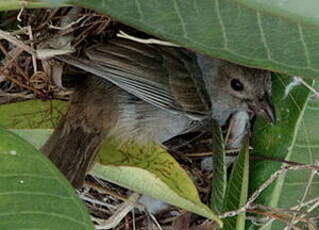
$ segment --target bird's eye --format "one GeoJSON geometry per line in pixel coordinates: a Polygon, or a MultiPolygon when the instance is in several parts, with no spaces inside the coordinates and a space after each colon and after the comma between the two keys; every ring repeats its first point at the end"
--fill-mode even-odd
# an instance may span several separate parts
{"type": "Polygon", "coordinates": [[[232,79],[231,82],[231,86],[233,90],[237,91],[241,91],[245,88],[244,87],[240,80],[236,79],[232,79]]]}

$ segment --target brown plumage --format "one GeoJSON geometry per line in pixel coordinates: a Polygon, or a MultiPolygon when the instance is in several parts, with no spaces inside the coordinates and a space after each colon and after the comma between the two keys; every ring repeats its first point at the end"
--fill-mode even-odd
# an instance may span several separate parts
{"type": "Polygon", "coordinates": [[[90,47],[84,52],[83,57],[63,56],[57,58],[63,61],[99,77],[90,76],[76,89],[71,101],[68,113],[61,121],[56,130],[42,149],[49,158],[55,163],[71,182],[74,186],[79,187],[89,166],[94,159],[99,146],[103,138],[108,134],[119,138],[124,141],[131,138],[142,142],[153,141],[161,143],[175,136],[192,130],[201,126],[208,120],[213,118],[222,126],[231,115],[240,112],[254,113],[270,120],[275,120],[274,112],[270,98],[271,93],[270,76],[269,72],[245,67],[212,58],[205,55],[197,54],[184,49],[141,44],[121,39],[114,39],[102,44],[90,47]]]}
{"type": "Polygon", "coordinates": [[[116,97],[114,96],[120,89],[107,81],[102,84],[95,84],[99,81],[92,81],[94,77],[91,75],[91,79],[87,79],[75,88],[69,107],[67,114],[62,118],[52,134],[41,150],[48,156],[75,187],[81,187],[87,170],[94,160],[102,140],[105,136],[112,123],[116,118],[112,109],[116,102],[116,97]]]}

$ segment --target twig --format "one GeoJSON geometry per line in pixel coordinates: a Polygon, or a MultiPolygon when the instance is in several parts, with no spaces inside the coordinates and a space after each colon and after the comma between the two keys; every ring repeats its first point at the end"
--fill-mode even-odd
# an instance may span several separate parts
{"type": "MultiPolygon", "coordinates": [[[[31,44],[30,45],[33,50],[34,48],[34,42],[33,35],[32,31],[31,26],[29,26],[27,27],[28,31],[29,38],[31,42],[31,44]]],[[[35,54],[31,54],[32,58],[33,66],[33,70],[35,74],[37,71],[37,67],[36,56],[35,54]]]]}
{"type": "Polygon", "coordinates": [[[10,65],[11,64],[13,63],[14,65],[23,77],[24,79],[28,81],[30,79],[20,66],[17,62],[16,59],[23,51],[20,47],[16,47],[11,50],[9,54],[6,49],[0,43],[0,49],[4,54],[6,57],[7,59],[8,57],[11,59],[7,60],[6,58],[3,64],[5,65],[2,67],[2,71],[3,70],[7,69],[10,65]]]}
{"type": "Polygon", "coordinates": [[[132,220],[133,226],[133,230],[136,230],[136,226],[135,213],[134,208],[132,211],[132,220]]]}
{"type": "Polygon", "coordinates": [[[139,198],[139,194],[138,193],[134,193],[128,198],[127,202],[126,200],[123,204],[122,203],[119,207],[114,213],[111,217],[106,220],[101,220],[96,218],[92,218],[99,224],[96,227],[96,229],[111,229],[117,226],[121,221],[134,207],[134,205],[138,199],[139,198]]]}
{"type": "Polygon", "coordinates": [[[300,82],[307,88],[311,91],[318,97],[319,97],[319,92],[306,82],[301,78],[299,77],[297,77],[300,82]]]}
{"type": "MultiPolygon", "coordinates": [[[[289,227],[293,227],[294,229],[294,224],[295,224],[299,221],[306,223],[309,225],[311,225],[315,230],[314,224],[310,223],[310,221],[309,219],[305,219],[304,217],[313,210],[319,206],[319,201],[318,199],[314,199],[312,200],[307,202],[309,205],[309,202],[314,203],[312,202],[317,201],[315,204],[310,207],[307,211],[307,213],[297,216],[292,216],[291,219],[295,218],[296,220],[292,223],[291,222],[291,221],[286,223],[288,226],[288,224],[293,224],[289,227]]],[[[270,224],[274,221],[277,220],[282,220],[275,217],[270,217],[272,216],[267,214],[268,220],[263,223],[262,226],[265,227],[270,224]]],[[[279,209],[275,209],[282,212],[283,212],[286,210],[279,209]]],[[[275,208],[272,208],[266,207],[266,209],[270,210],[275,208]]],[[[295,211],[292,209],[296,207],[294,207],[289,210],[286,211],[295,211]]],[[[262,205],[256,205],[256,207],[260,207],[262,205]]],[[[265,206],[262,207],[265,208],[265,206]]],[[[251,211],[254,212],[256,211],[251,211]]],[[[306,206],[305,204],[304,206],[306,206]]]]}
{"type": "Polygon", "coordinates": [[[16,46],[20,47],[22,49],[32,55],[35,55],[35,51],[29,46],[25,44],[21,41],[17,39],[9,33],[2,30],[0,30],[0,38],[4,39],[13,44],[16,46]]]}
{"type": "Polygon", "coordinates": [[[66,30],[70,28],[74,25],[77,24],[85,18],[88,16],[84,15],[83,16],[79,18],[75,21],[68,23],[70,24],[63,23],[63,25],[61,26],[55,26],[52,24],[49,25],[49,29],[50,28],[58,30],[66,30]]]}
{"type": "MultiPolygon", "coordinates": [[[[303,222],[309,224],[311,224],[309,218],[308,219],[304,218],[306,215],[319,205],[319,201],[318,199],[314,199],[312,200],[307,202],[309,206],[309,202],[314,203],[315,201],[315,204],[311,206],[309,210],[306,211],[308,212],[303,214],[299,211],[293,209],[297,207],[295,207],[288,209],[275,208],[269,207],[259,204],[254,205],[254,209],[252,210],[246,210],[253,213],[262,214],[261,211],[256,210],[256,208],[263,210],[266,210],[272,212],[270,213],[265,213],[262,215],[267,216],[268,221],[266,221],[262,224],[264,227],[276,220],[282,221],[282,218],[286,216],[287,217],[291,219],[293,219],[294,217],[297,221],[293,223],[291,223],[291,220],[289,222],[285,220],[286,225],[293,224],[289,227],[294,227],[294,225],[298,222],[303,222]],[[296,215],[299,214],[299,216],[296,215]],[[280,213],[278,214],[275,213],[280,213]],[[273,215],[275,214],[276,216],[273,215]]],[[[301,205],[306,207],[305,203],[301,205]]]]}
{"type": "Polygon", "coordinates": [[[319,197],[317,198],[315,198],[301,204],[299,204],[291,208],[291,210],[295,210],[299,208],[299,207],[303,208],[303,207],[311,205],[313,203],[319,203],[319,197]]]}
{"type": "Polygon", "coordinates": [[[232,128],[233,130],[234,123],[234,119],[231,119],[230,122],[229,127],[228,127],[224,141],[227,145],[228,144],[229,138],[231,134],[232,128]]]}
{"type": "Polygon", "coordinates": [[[151,38],[149,39],[144,39],[132,36],[133,35],[128,35],[128,34],[122,31],[119,31],[119,33],[117,33],[117,37],[125,38],[126,39],[141,43],[146,44],[155,44],[165,46],[180,47],[180,46],[173,43],[156,39],[151,38]]]}
{"type": "Polygon", "coordinates": [[[4,76],[5,78],[22,87],[23,88],[27,89],[34,92],[43,97],[44,97],[44,94],[39,90],[35,88],[22,83],[9,75],[4,72],[0,70],[0,75],[4,76]]]}
{"type": "Polygon", "coordinates": [[[24,10],[27,5],[27,1],[25,0],[24,0],[20,1],[20,3],[21,7],[19,12],[17,16],[17,19],[20,23],[22,21],[21,18],[21,16],[24,10]]]}
{"type": "MultiPolygon", "coordinates": [[[[57,37],[55,37],[47,41],[41,49],[37,49],[37,57],[42,60],[45,59],[51,58],[57,55],[68,54],[74,52],[75,50],[71,43],[74,38],[73,34],[65,34],[65,35],[57,37]]],[[[71,28],[72,24],[77,17],[81,10],[81,8],[75,7],[73,7],[68,13],[61,21],[61,28],[71,28]]]]}
{"type": "Polygon", "coordinates": [[[80,193],[79,196],[82,200],[89,202],[93,204],[95,204],[99,205],[103,207],[105,207],[109,209],[114,209],[112,210],[116,209],[116,206],[111,204],[109,204],[105,202],[100,201],[94,198],[91,198],[85,195],[80,193]]]}
{"type": "Polygon", "coordinates": [[[108,194],[122,201],[124,201],[127,199],[123,197],[110,190],[105,187],[101,186],[99,186],[96,184],[92,182],[86,181],[85,180],[85,185],[96,190],[101,193],[108,194]]]}
{"type": "Polygon", "coordinates": [[[27,93],[29,92],[13,93],[9,93],[3,92],[1,89],[0,91],[0,97],[8,97],[19,98],[28,99],[35,98],[34,95],[30,94],[27,93]]]}
{"type": "Polygon", "coordinates": [[[262,191],[264,191],[269,185],[273,183],[273,181],[283,174],[290,170],[294,171],[299,170],[307,169],[319,171],[319,166],[315,165],[290,165],[288,166],[284,166],[279,170],[272,174],[258,189],[253,193],[244,206],[236,210],[226,212],[218,216],[221,218],[231,217],[239,214],[246,211],[247,209],[251,208],[254,201],[258,198],[262,191]]]}
{"type": "Polygon", "coordinates": [[[148,213],[156,226],[159,230],[164,230],[162,228],[155,217],[152,213],[148,212],[148,213]]]}
{"type": "MultiPolygon", "coordinates": [[[[290,217],[288,215],[273,213],[275,212],[268,212],[257,210],[249,209],[246,211],[252,212],[250,213],[255,213],[260,215],[267,216],[267,217],[272,219],[273,220],[277,220],[282,222],[288,225],[289,224],[289,220],[286,216],[290,217]]],[[[301,229],[295,226],[292,226],[294,230],[301,230],[301,229]]]]}
{"type": "MultiPolygon", "coordinates": [[[[302,204],[306,198],[307,195],[309,191],[313,181],[314,177],[315,176],[317,172],[316,170],[312,170],[312,172],[309,178],[307,185],[305,189],[305,191],[299,205],[297,206],[296,210],[300,210],[302,206],[302,204]]],[[[291,221],[289,225],[285,228],[283,229],[286,230],[290,230],[292,225],[294,225],[296,216],[294,216],[291,221]]]]}
{"type": "Polygon", "coordinates": [[[279,158],[270,157],[261,155],[262,156],[254,155],[252,157],[251,155],[251,160],[264,160],[277,162],[284,163],[288,165],[305,165],[305,164],[293,161],[284,160],[279,158]]]}

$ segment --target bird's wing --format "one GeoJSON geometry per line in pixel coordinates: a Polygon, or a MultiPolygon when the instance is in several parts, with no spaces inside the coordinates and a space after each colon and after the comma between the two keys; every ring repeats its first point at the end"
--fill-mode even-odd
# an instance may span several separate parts
{"type": "Polygon", "coordinates": [[[145,101],[161,108],[167,109],[172,111],[185,113],[191,116],[200,117],[206,116],[209,112],[209,101],[206,95],[201,77],[201,72],[192,55],[183,50],[169,47],[147,45],[138,43],[123,39],[112,39],[106,43],[90,47],[85,50],[86,58],[81,58],[70,56],[59,56],[58,59],[110,81],[116,85],[145,101]]]}

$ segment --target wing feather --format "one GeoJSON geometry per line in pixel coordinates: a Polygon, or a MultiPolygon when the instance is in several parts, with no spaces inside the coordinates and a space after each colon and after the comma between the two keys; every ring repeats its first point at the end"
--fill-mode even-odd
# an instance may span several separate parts
{"type": "Polygon", "coordinates": [[[86,49],[85,53],[86,57],[64,56],[55,57],[66,63],[110,81],[114,84],[145,101],[161,108],[180,113],[185,113],[190,116],[200,119],[205,116],[210,112],[210,105],[201,76],[201,72],[193,56],[190,52],[180,49],[169,47],[147,45],[138,43],[123,39],[113,39],[102,45],[96,45],[86,49]]]}

